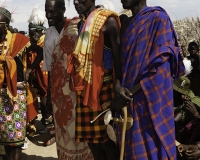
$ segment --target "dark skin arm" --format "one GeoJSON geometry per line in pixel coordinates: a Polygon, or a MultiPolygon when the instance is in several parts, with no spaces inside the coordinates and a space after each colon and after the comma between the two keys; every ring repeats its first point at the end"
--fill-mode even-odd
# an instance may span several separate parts
{"type": "Polygon", "coordinates": [[[109,37],[109,41],[108,43],[105,38],[105,44],[107,46],[111,45],[110,46],[112,50],[113,55],[113,59],[115,74],[115,86],[116,94],[120,96],[121,96],[128,101],[131,101],[130,95],[131,95],[130,91],[128,89],[120,87],[120,83],[122,76],[122,58],[120,52],[120,36],[118,30],[119,30],[117,22],[115,18],[113,17],[109,17],[106,22],[103,28],[104,34],[105,37],[109,37]],[[110,41],[110,45],[109,43],[110,41]]]}
{"type": "Polygon", "coordinates": [[[181,144],[178,146],[178,150],[181,156],[182,154],[183,156],[183,153],[184,151],[187,157],[187,159],[196,159],[200,158],[200,150],[199,150],[197,145],[187,145],[181,144]]]}
{"type": "Polygon", "coordinates": [[[43,48],[37,45],[32,43],[30,47],[28,47],[26,51],[27,51],[27,53],[28,55],[30,51],[32,51],[36,53],[37,55],[34,61],[29,67],[26,72],[26,80],[28,80],[29,76],[29,75],[40,63],[43,59],[43,48]]]}
{"type": "MultiPolygon", "coordinates": [[[[122,24],[120,34],[120,40],[122,43],[122,39],[125,32],[127,28],[131,21],[132,21],[133,17],[128,17],[130,18],[125,19],[122,24]]],[[[132,95],[136,94],[137,93],[140,91],[141,91],[141,87],[139,83],[133,86],[129,89],[132,95]]],[[[122,45],[120,48],[122,54],[122,45]]]]}
{"type": "Polygon", "coordinates": [[[186,153],[188,159],[199,159],[200,157],[200,150],[198,149],[194,150],[187,150],[186,153]]]}
{"type": "Polygon", "coordinates": [[[190,100],[186,100],[185,102],[184,100],[184,105],[186,109],[190,112],[191,112],[195,119],[196,118],[200,118],[199,112],[197,110],[194,104],[194,102],[193,104],[190,100]]]}
{"type": "MultiPolygon", "coordinates": [[[[122,39],[125,32],[127,28],[131,21],[132,21],[133,17],[128,17],[130,18],[125,19],[122,24],[120,34],[120,39],[122,43],[122,39]]],[[[133,95],[137,93],[142,90],[141,85],[140,87],[140,83],[139,83],[135,85],[128,90],[133,94],[131,95],[133,95]]],[[[122,52],[122,46],[120,47],[121,49],[121,54],[122,52]]]]}
{"type": "Polygon", "coordinates": [[[119,48],[120,50],[119,34],[118,30],[119,30],[116,20],[114,17],[109,17],[105,24],[104,25],[103,30],[105,39],[104,44],[107,46],[111,47],[113,56],[113,60],[115,71],[115,76],[116,80],[121,80],[121,74],[122,76],[121,67],[121,62],[119,48]],[[109,38],[109,40],[106,39],[109,38]]]}
{"type": "MultiPolygon", "coordinates": [[[[133,86],[129,89],[126,88],[121,86],[120,80],[119,80],[116,81],[115,88],[117,96],[111,103],[110,107],[112,111],[114,111],[118,112],[133,99],[130,97],[135,94],[141,90],[141,87],[139,83],[133,86]]],[[[131,18],[127,18],[127,19],[123,21],[120,34],[120,38],[122,41],[122,37],[131,20],[131,18]]],[[[120,72],[122,76],[122,65],[120,62],[120,72]]],[[[118,51],[121,51],[122,48],[121,45],[119,49],[118,47],[118,51]]],[[[122,55],[119,53],[120,57],[119,55],[120,60],[122,59],[122,55]]]]}

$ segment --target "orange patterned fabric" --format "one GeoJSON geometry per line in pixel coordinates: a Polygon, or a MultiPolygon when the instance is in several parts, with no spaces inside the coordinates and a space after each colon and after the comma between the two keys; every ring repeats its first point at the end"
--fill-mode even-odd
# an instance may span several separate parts
{"type": "Polygon", "coordinates": [[[5,76],[8,88],[8,89],[12,95],[13,96],[15,97],[17,94],[17,68],[14,59],[15,56],[18,56],[23,53],[24,49],[30,45],[29,40],[29,38],[28,38],[23,35],[17,33],[13,34],[12,34],[8,31],[7,30],[8,40],[8,49],[7,53],[2,54],[0,58],[0,60],[1,62],[5,60],[5,64],[7,65],[2,65],[1,63],[0,70],[1,68],[0,75],[0,89],[2,86],[2,84],[4,80],[4,76],[5,76]]]}
{"type": "Polygon", "coordinates": [[[14,60],[11,56],[0,55],[0,63],[1,61],[0,66],[0,88],[2,88],[2,85],[4,81],[5,76],[6,78],[6,80],[8,84],[8,88],[10,92],[13,96],[16,96],[17,94],[17,87],[16,89],[17,83],[16,66],[16,64],[14,60]],[[5,66],[4,64],[5,62],[5,66]]]}
{"type": "Polygon", "coordinates": [[[27,84],[27,104],[26,102],[27,110],[27,122],[31,121],[32,120],[37,116],[38,112],[38,102],[37,95],[33,88],[32,89],[31,85],[27,84]]]}
{"type": "Polygon", "coordinates": [[[92,109],[95,110],[101,110],[99,96],[101,89],[103,81],[103,74],[104,76],[103,67],[103,59],[104,39],[104,35],[102,29],[106,21],[110,16],[115,17],[118,22],[119,22],[117,14],[111,11],[106,10],[101,8],[99,8],[91,12],[86,21],[81,31],[75,50],[73,54],[75,58],[75,68],[76,72],[74,80],[75,90],[78,91],[82,91],[83,101],[83,105],[88,106],[92,109]]]}

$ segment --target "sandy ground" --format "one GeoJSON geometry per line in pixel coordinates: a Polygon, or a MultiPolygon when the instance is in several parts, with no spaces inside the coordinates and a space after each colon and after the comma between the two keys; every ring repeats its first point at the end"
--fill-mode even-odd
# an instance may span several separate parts
{"type": "Polygon", "coordinates": [[[41,117],[40,113],[36,122],[37,133],[36,134],[33,138],[29,140],[29,145],[28,149],[24,150],[23,149],[23,153],[22,160],[58,160],[57,157],[56,144],[54,143],[53,145],[45,147],[42,145],[43,141],[47,140],[50,136],[50,133],[48,132],[44,134],[40,134],[39,132],[43,127],[40,121],[41,117]]]}

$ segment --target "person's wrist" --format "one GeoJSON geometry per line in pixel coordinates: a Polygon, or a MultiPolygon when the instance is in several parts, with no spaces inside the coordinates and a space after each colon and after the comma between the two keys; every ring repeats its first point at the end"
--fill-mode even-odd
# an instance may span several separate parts
{"type": "Polygon", "coordinates": [[[197,111],[194,115],[195,118],[199,118],[200,116],[198,112],[197,111]]]}

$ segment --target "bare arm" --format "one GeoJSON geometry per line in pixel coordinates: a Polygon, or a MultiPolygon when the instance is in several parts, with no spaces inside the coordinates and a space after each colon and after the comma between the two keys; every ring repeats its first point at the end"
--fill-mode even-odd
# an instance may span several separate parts
{"type": "Polygon", "coordinates": [[[122,73],[121,65],[122,66],[120,51],[120,45],[119,28],[117,22],[117,20],[113,17],[109,17],[106,22],[103,28],[104,33],[106,36],[107,34],[110,39],[110,42],[113,56],[113,60],[115,73],[115,78],[117,81],[121,81],[122,73]]]}
{"type": "MultiPolygon", "coordinates": [[[[128,17],[130,18],[125,19],[121,25],[120,36],[120,40],[122,43],[122,39],[125,32],[129,24],[132,20],[133,17],[128,17]]],[[[137,84],[136,84],[129,89],[129,90],[132,94],[133,95],[137,93],[142,90],[140,83],[139,83],[137,84]]],[[[120,50],[122,54],[122,47],[120,44],[120,50]]]]}
{"type": "Polygon", "coordinates": [[[113,59],[115,75],[115,86],[116,94],[126,101],[131,101],[131,99],[130,95],[132,95],[128,89],[121,87],[121,82],[120,84],[122,77],[122,57],[120,51],[120,34],[119,32],[120,28],[119,28],[117,20],[113,17],[109,17],[106,22],[103,29],[104,33],[108,38],[109,36],[111,48],[112,49],[113,59]]]}

